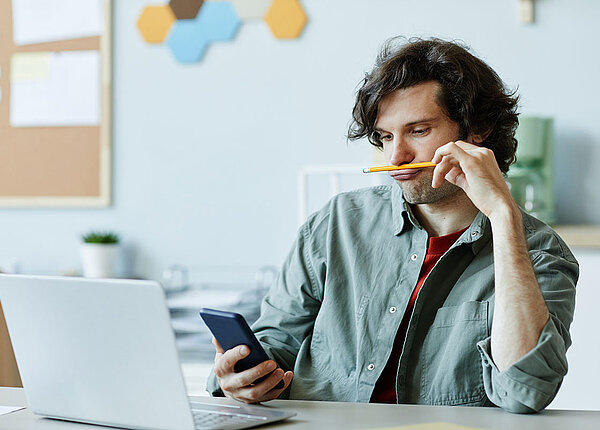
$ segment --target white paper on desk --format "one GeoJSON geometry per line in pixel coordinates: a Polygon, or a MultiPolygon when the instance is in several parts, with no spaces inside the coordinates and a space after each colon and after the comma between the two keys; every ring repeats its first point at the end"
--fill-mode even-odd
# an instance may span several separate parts
{"type": "Polygon", "coordinates": [[[102,0],[12,0],[13,24],[13,38],[15,45],[20,45],[49,42],[60,40],[97,36],[103,32],[103,13],[102,0]]]}
{"type": "Polygon", "coordinates": [[[6,406],[0,406],[0,415],[4,415],[9,413],[23,409],[24,409],[24,407],[6,406]]]}
{"type": "Polygon", "coordinates": [[[100,60],[99,52],[94,50],[79,51],[20,53],[12,55],[11,65],[10,124],[14,127],[59,126],[91,126],[100,124],[101,101],[100,60]]]}
{"type": "Polygon", "coordinates": [[[167,306],[171,309],[191,309],[198,310],[203,307],[222,309],[231,307],[241,302],[244,292],[242,291],[230,291],[208,290],[191,290],[181,294],[176,297],[168,298],[167,301],[167,306]]]}

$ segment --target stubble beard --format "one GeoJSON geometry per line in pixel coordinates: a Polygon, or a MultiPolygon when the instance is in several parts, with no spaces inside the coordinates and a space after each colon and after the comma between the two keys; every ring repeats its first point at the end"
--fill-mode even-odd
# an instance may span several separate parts
{"type": "Polygon", "coordinates": [[[418,177],[412,180],[406,181],[397,181],[403,193],[405,199],[408,203],[413,205],[437,203],[451,198],[457,195],[461,190],[461,188],[445,180],[439,188],[434,188],[431,186],[432,178],[432,173],[422,171],[418,177]]]}

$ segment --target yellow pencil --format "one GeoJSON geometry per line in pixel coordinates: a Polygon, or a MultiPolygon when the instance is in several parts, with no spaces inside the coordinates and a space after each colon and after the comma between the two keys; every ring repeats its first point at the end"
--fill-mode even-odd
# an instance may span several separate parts
{"type": "Polygon", "coordinates": [[[397,166],[381,166],[365,168],[363,169],[363,173],[369,173],[387,171],[399,170],[408,169],[412,169],[430,167],[435,167],[437,164],[430,162],[423,162],[419,163],[404,164],[397,166]]]}

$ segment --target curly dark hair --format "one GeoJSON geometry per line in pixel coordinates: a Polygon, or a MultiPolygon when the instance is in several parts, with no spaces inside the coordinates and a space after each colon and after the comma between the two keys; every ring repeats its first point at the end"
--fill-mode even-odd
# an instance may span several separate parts
{"type": "Polygon", "coordinates": [[[446,41],[435,38],[428,39],[395,37],[385,43],[378,56],[373,70],[366,75],[358,91],[352,114],[353,119],[348,132],[348,139],[355,140],[366,136],[373,146],[383,148],[375,129],[379,104],[383,97],[397,90],[406,88],[428,81],[436,81],[439,85],[438,102],[450,119],[459,125],[459,139],[465,139],[471,134],[479,134],[485,138],[481,145],[492,150],[502,173],[506,173],[509,167],[515,160],[517,142],[514,136],[518,123],[518,97],[515,91],[509,91],[493,69],[469,52],[469,48],[459,43],[446,41]]]}

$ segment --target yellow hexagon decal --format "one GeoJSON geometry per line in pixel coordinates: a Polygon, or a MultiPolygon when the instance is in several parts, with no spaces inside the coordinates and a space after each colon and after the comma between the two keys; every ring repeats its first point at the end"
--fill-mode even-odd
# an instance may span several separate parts
{"type": "Polygon", "coordinates": [[[298,0],[273,0],[272,4],[265,15],[265,20],[275,37],[280,39],[291,38],[295,38],[299,37],[306,23],[307,19],[306,15],[298,0]]]}
{"type": "Polygon", "coordinates": [[[145,7],[137,22],[137,26],[144,40],[149,43],[162,43],[166,37],[173,23],[175,22],[176,18],[168,4],[167,5],[151,6],[145,7]]]}

